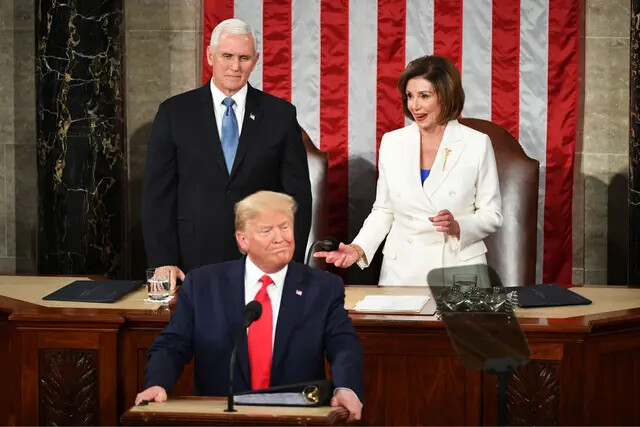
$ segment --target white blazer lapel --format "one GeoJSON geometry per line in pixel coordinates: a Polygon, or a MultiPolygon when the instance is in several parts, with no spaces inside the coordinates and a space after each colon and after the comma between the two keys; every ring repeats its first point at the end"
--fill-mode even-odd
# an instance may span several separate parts
{"type": "Polygon", "coordinates": [[[457,120],[448,121],[445,131],[429,176],[424,184],[424,191],[430,199],[441,185],[459,160],[466,145],[459,132],[459,124],[457,120]]]}
{"type": "Polygon", "coordinates": [[[406,151],[409,156],[406,160],[406,163],[399,165],[402,168],[408,167],[409,179],[408,187],[413,192],[421,191],[420,157],[420,134],[417,126],[414,122],[411,126],[411,134],[409,140],[409,150],[406,151]]]}
{"type": "Polygon", "coordinates": [[[401,162],[399,167],[405,170],[408,175],[409,181],[407,187],[415,196],[419,200],[430,210],[434,210],[435,208],[433,204],[425,192],[423,186],[420,169],[421,150],[420,143],[420,132],[416,123],[411,124],[411,134],[409,140],[409,149],[405,151],[407,154],[406,162],[401,162]]]}

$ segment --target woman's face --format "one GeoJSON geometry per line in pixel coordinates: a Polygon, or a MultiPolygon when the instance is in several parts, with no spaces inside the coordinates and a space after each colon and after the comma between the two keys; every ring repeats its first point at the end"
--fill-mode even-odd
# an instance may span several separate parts
{"type": "Polygon", "coordinates": [[[441,107],[440,102],[431,82],[422,77],[414,77],[408,81],[406,88],[407,106],[419,128],[426,131],[435,130],[439,123],[441,111],[441,107]]]}

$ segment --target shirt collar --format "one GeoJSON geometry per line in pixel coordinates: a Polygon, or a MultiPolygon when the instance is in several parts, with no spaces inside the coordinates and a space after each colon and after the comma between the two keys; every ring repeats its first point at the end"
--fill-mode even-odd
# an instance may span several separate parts
{"type": "MultiPolygon", "coordinates": [[[[248,84],[246,83],[240,90],[230,97],[236,102],[236,111],[244,109],[246,103],[246,99],[248,91],[248,84]]],[[[214,104],[217,107],[219,107],[227,96],[215,86],[212,78],[210,81],[210,86],[214,104]]]]}
{"type": "MultiPolygon", "coordinates": [[[[245,265],[245,275],[246,283],[250,286],[256,284],[263,275],[267,274],[260,270],[253,262],[247,254],[245,265]]],[[[285,279],[288,268],[288,265],[285,265],[282,269],[274,273],[268,275],[272,280],[276,287],[283,287],[285,279]]]]}

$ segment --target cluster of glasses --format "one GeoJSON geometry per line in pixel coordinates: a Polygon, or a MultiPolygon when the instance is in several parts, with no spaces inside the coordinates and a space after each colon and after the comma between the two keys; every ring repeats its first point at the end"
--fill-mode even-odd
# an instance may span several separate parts
{"type": "Polygon", "coordinates": [[[459,285],[455,284],[450,287],[446,287],[441,290],[439,298],[436,299],[438,311],[443,312],[507,312],[511,313],[517,303],[517,295],[515,292],[505,293],[504,289],[500,286],[496,286],[489,288],[479,288],[475,286],[469,288],[464,292],[459,285]]]}

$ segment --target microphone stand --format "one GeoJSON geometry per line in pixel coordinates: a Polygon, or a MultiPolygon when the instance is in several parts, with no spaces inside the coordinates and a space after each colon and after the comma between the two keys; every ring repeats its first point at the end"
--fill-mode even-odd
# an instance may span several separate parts
{"type": "Polygon", "coordinates": [[[237,412],[234,408],[233,379],[234,377],[235,364],[237,357],[237,349],[241,339],[242,339],[243,335],[250,324],[261,317],[262,311],[262,307],[260,303],[254,300],[246,304],[244,311],[244,318],[243,327],[239,329],[235,338],[230,360],[229,380],[229,384],[227,400],[227,408],[224,412],[237,412]]]}
{"type": "Polygon", "coordinates": [[[508,382],[508,376],[516,372],[518,365],[517,361],[512,357],[505,357],[501,358],[492,358],[485,361],[485,368],[489,374],[497,375],[497,392],[498,400],[497,402],[498,416],[497,426],[506,426],[507,418],[507,410],[506,393],[508,382]]]}
{"type": "Polygon", "coordinates": [[[321,241],[317,240],[315,241],[314,241],[307,252],[306,258],[305,261],[305,265],[309,265],[310,260],[313,253],[317,244],[321,241]]]}
{"type": "Polygon", "coordinates": [[[237,348],[246,328],[241,328],[238,332],[235,339],[230,361],[229,382],[229,386],[227,400],[227,409],[225,409],[225,412],[238,412],[234,408],[234,403],[233,382],[234,372],[237,355],[237,348]]]}
{"type": "Polygon", "coordinates": [[[317,245],[320,244],[322,245],[322,249],[326,251],[333,251],[339,249],[339,242],[333,236],[327,236],[323,239],[314,241],[307,252],[305,263],[305,265],[310,265],[309,263],[311,259],[311,255],[312,255],[317,245]]]}

